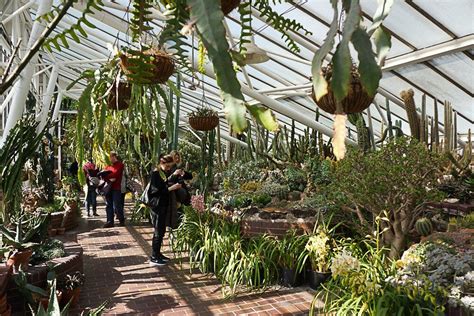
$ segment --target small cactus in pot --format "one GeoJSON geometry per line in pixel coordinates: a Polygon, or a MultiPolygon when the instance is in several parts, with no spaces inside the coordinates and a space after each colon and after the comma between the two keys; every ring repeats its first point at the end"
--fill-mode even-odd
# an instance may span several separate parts
{"type": "Polygon", "coordinates": [[[421,217],[423,218],[418,219],[415,224],[415,229],[421,236],[425,237],[429,235],[433,232],[433,226],[430,219],[425,217],[421,217]]]}

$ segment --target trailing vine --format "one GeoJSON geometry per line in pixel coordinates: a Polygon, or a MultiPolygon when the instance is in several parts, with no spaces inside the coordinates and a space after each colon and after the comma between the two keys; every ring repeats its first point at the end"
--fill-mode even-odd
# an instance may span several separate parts
{"type": "MultiPolygon", "coordinates": [[[[68,39],[68,34],[75,42],[80,43],[80,39],[79,34],[86,38],[88,37],[87,32],[83,28],[81,24],[85,25],[90,28],[96,28],[94,24],[87,20],[87,16],[94,14],[93,8],[98,11],[102,11],[103,4],[102,0],[87,0],[86,4],[86,8],[82,12],[82,16],[78,19],[76,23],[69,28],[59,33],[52,37],[47,39],[43,45],[48,51],[52,52],[52,45],[59,51],[61,51],[60,43],[62,43],[65,48],[69,48],[68,39]]],[[[38,17],[39,20],[44,20],[50,23],[62,10],[62,6],[58,6],[51,11],[43,15],[38,17]]],[[[78,0],[73,1],[76,3],[78,0]]]]}
{"type": "Polygon", "coordinates": [[[246,50],[245,44],[251,42],[251,38],[253,33],[252,26],[251,21],[252,23],[252,12],[251,10],[252,0],[247,0],[249,1],[244,1],[239,4],[238,10],[240,15],[241,31],[239,45],[239,53],[243,55],[245,54],[246,50]]]}
{"type": "Polygon", "coordinates": [[[133,0],[133,8],[131,12],[132,16],[131,20],[130,29],[132,32],[132,38],[133,42],[139,42],[143,34],[154,29],[148,24],[152,22],[151,14],[151,10],[153,7],[152,1],[146,0],[133,0]]]}

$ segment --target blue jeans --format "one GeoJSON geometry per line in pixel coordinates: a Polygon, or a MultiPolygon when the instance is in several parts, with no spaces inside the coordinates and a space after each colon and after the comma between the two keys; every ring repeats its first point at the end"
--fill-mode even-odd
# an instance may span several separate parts
{"type": "Polygon", "coordinates": [[[121,223],[125,222],[124,221],[124,200],[122,196],[123,196],[120,190],[111,190],[110,192],[105,195],[106,203],[106,207],[107,223],[114,223],[114,216],[116,213],[118,218],[121,223]]]}
{"type": "Polygon", "coordinates": [[[96,214],[97,210],[97,194],[95,188],[89,186],[86,188],[88,188],[86,197],[85,201],[85,205],[87,212],[88,216],[90,213],[90,209],[92,206],[93,214],[96,214]]]}

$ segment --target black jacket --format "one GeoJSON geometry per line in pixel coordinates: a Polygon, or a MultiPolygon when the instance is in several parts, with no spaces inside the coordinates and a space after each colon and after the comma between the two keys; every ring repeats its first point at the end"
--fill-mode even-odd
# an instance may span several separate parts
{"type": "Polygon", "coordinates": [[[159,170],[156,170],[151,173],[150,188],[149,196],[159,198],[158,208],[159,207],[168,207],[169,203],[169,196],[168,185],[166,181],[161,178],[159,170]]]}

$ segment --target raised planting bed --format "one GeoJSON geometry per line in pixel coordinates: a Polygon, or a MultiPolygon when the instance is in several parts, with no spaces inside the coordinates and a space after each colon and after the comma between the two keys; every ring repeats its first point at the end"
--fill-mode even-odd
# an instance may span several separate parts
{"type": "Polygon", "coordinates": [[[280,237],[286,234],[289,230],[294,229],[302,234],[305,232],[312,232],[316,221],[315,214],[315,210],[296,209],[288,210],[277,208],[262,208],[250,207],[237,212],[242,214],[241,227],[241,231],[242,235],[248,237],[261,235],[265,234],[280,237]]]}
{"type": "MultiPolygon", "coordinates": [[[[67,274],[71,274],[77,271],[83,271],[83,250],[81,246],[75,242],[67,241],[64,245],[66,252],[66,256],[64,257],[53,259],[45,263],[35,266],[30,266],[27,272],[28,280],[29,283],[42,288],[46,288],[48,268],[48,264],[55,266],[55,271],[58,279],[64,278],[67,274]]],[[[11,305],[13,314],[17,313],[22,315],[24,312],[25,303],[22,295],[18,291],[17,286],[12,277],[10,277],[6,289],[8,303],[11,305]]]]}

